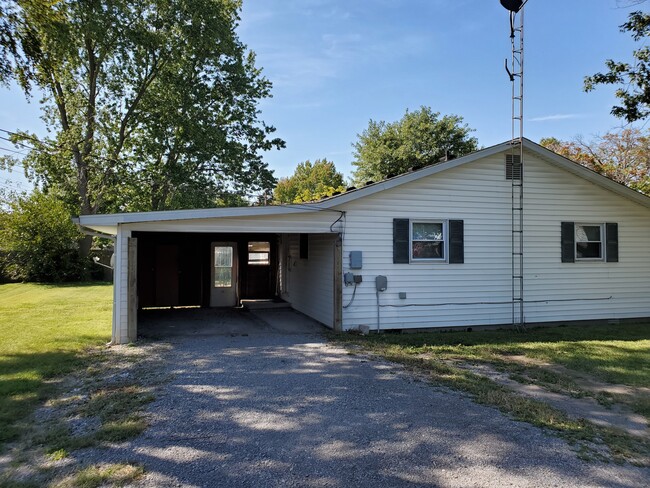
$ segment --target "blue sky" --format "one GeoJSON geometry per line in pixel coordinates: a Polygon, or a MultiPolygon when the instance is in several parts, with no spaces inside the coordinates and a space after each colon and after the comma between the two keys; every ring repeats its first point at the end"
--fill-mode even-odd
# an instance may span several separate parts
{"type": "MultiPolygon", "coordinates": [[[[408,110],[426,105],[443,114],[461,115],[484,147],[510,139],[510,84],[503,67],[504,59],[510,56],[508,12],[495,0],[244,0],[239,36],[257,55],[257,64],[273,84],[273,98],[261,102],[262,119],[277,128],[277,135],[286,141],[287,148],[264,155],[277,177],[291,174],[299,162],[321,158],[331,159],[346,176],[352,172],[352,144],[371,120],[396,121],[408,110]]],[[[580,134],[587,138],[621,127],[621,122],[609,114],[614,101],[614,88],[604,87],[588,94],[582,91],[583,76],[604,70],[604,59],[631,60],[634,44],[629,35],[618,32],[630,11],[648,6],[625,7],[631,0],[529,0],[525,11],[525,136],[535,141],[550,135],[566,140],[580,134]]],[[[0,129],[25,129],[43,133],[36,99],[28,105],[19,91],[0,88],[0,129]]],[[[0,141],[0,147],[12,147],[5,141],[0,141]]],[[[15,173],[9,178],[19,181],[15,173]]]]}

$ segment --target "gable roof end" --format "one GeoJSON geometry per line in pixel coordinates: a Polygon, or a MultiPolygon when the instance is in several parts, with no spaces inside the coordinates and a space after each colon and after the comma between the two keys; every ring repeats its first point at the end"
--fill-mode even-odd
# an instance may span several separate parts
{"type": "MultiPolygon", "coordinates": [[[[322,208],[329,208],[333,207],[423,178],[510,150],[512,146],[511,140],[452,160],[437,163],[415,171],[407,173],[338,195],[330,197],[310,205],[317,205],[322,208]]],[[[606,177],[558,154],[524,137],[524,148],[549,163],[561,168],[595,184],[609,190],[646,207],[650,208],[650,197],[606,177]]]]}

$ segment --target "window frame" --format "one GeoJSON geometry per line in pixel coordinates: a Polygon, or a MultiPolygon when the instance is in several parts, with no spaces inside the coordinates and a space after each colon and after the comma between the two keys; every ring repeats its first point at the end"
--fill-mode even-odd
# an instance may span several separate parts
{"type": "Polygon", "coordinates": [[[607,250],[606,248],[607,242],[606,231],[606,227],[605,223],[598,223],[576,222],[574,224],[574,248],[575,256],[574,258],[576,262],[606,262],[606,254],[607,250]],[[598,227],[600,230],[600,241],[579,241],[577,232],[579,227],[598,227]],[[596,243],[596,242],[600,243],[600,257],[579,257],[578,246],[581,243],[596,243]]]}
{"type": "Polygon", "coordinates": [[[449,253],[448,220],[438,219],[409,219],[409,263],[413,264],[424,263],[447,263],[449,258],[449,253]],[[414,242],[442,242],[443,257],[439,258],[415,258],[413,255],[413,229],[415,224],[441,224],[442,236],[442,241],[434,240],[423,240],[419,239],[414,242]]]}
{"type": "Polygon", "coordinates": [[[247,248],[247,266],[271,266],[271,245],[270,241],[248,241],[247,248]],[[251,247],[256,244],[267,244],[268,250],[255,250],[251,251],[251,247]],[[267,259],[263,260],[257,260],[255,259],[251,260],[251,255],[265,255],[267,259]]]}

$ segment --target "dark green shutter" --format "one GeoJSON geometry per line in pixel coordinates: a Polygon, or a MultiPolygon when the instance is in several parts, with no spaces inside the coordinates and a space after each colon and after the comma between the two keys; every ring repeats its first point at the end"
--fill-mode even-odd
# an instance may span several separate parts
{"type": "Polygon", "coordinates": [[[464,263],[464,224],[463,220],[449,220],[449,263],[464,263]]]}
{"type": "Polygon", "coordinates": [[[575,231],[573,222],[561,222],[561,261],[565,263],[571,263],[575,262],[575,231]]]}
{"type": "Polygon", "coordinates": [[[606,262],[618,262],[618,223],[606,223],[606,262]]]}
{"type": "Polygon", "coordinates": [[[410,231],[409,227],[410,223],[409,219],[393,219],[393,263],[410,263],[409,235],[410,231]]]}

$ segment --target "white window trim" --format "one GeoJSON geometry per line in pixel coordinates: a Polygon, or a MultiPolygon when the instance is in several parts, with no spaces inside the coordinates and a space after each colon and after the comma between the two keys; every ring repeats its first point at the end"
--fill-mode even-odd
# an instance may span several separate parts
{"type": "MultiPolygon", "coordinates": [[[[604,223],[597,223],[575,222],[574,225],[574,245],[575,261],[586,262],[606,262],[606,229],[604,223]],[[578,245],[577,230],[579,226],[587,226],[600,227],[600,236],[601,252],[601,256],[597,258],[588,258],[578,257],[578,245]]],[[[599,242],[597,241],[579,241],[582,242],[599,242]]]]}
{"type": "Polygon", "coordinates": [[[448,220],[444,220],[440,219],[436,220],[428,219],[409,219],[409,262],[413,264],[424,263],[422,264],[431,263],[446,263],[448,260],[449,251],[448,247],[449,243],[448,234],[448,220]],[[444,258],[413,258],[413,225],[419,223],[427,223],[442,224],[443,250],[444,258]]]}

